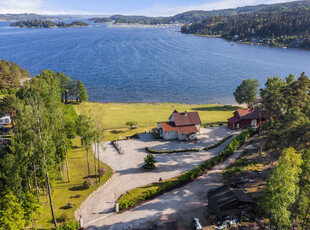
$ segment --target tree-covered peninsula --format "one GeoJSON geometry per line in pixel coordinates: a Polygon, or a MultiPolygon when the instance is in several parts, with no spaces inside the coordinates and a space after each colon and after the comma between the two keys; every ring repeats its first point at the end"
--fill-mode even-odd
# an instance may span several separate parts
{"type": "Polygon", "coordinates": [[[189,25],[187,24],[182,27],[181,31],[184,33],[189,33],[203,35],[219,36],[226,39],[244,42],[264,44],[293,47],[299,47],[310,48],[310,8],[301,7],[296,9],[290,10],[270,12],[261,11],[253,13],[235,15],[227,17],[221,16],[217,16],[206,19],[200,22],[189,25]]]}
{"type": "Polygon", "coordinates": [[[69,27],[84,27],[88,26],[88,24],[84,22],[80,21],[74,21],[70,23],[60,22],[56,22],[48,20],[26,20],[24,21],[20,21],[14,22],[10,24],[11,27],[15,27],[32,28],[49,28],[58,27],[62,28],[69,27]]]}

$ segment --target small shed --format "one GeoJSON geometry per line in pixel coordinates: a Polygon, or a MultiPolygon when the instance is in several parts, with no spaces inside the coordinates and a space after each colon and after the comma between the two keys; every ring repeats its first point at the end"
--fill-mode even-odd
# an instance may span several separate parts
{"type": "Polygon", "coordinates": [[[233,217],[237,217],[241,215],[243,211],[250,210],[253,203],[253,202],[248,195],[246,195],[242,190],[232,189],[227,186],[227,185],[225,185],[209,191],[207,197],[208,195],[208,204],[215,214],[219,219],[220,220],[227,216],[233,217]]]}

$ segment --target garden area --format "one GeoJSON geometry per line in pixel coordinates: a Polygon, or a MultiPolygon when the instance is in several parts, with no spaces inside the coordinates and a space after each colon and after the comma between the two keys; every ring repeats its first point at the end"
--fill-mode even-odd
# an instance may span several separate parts
{"type": "MultiPolygon", "coordinates": [[[[94,176],[87,177],[88,173],[87,164],[87,157],[85,149],[81,146],[80,139],[77,138],[72,140],[74,145],[68,154],[68,161],[70,172],[70,177],[71,181],[67,183],[68,179],[65,172],[64,175],[64,182],[57,181],[53,186],[53,201],[55,214],[59,224],[69,221],[75,221],[74,213],[75,211],[89,195],[103,184],[113,175],[113,170],[106,164],[100,161],[100,168],[105,169],[105,171],[100,180],[96,185],[94,176]],[[89,186],[88,190],[83,184],[86,180],[89,186]]],[[[53,225],[48,196],[45,194],[40,197],[43,207],[38,222],[39,224],[38,228],[43,229],[50,229],[53,225]]],[[[92,163],[94,159],[94,155],[92,151],[90,151],[90,169],[92,174],[94,174],[94,164],[92,163]]]]}

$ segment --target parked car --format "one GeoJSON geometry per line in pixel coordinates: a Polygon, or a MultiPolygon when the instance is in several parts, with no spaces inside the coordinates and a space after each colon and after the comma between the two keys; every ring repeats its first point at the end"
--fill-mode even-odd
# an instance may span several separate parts
{"type": "Polygon", "coordinates": [[[202,230],[203,229],[199,221],[199,218],[193,218],[194,229],[197,230],[202,230]]]}

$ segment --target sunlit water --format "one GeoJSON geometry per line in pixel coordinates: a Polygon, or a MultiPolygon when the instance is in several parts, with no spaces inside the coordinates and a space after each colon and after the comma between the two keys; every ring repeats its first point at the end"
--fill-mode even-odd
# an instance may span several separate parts
{"type": "Polygon", "coordinates": [[[18,63],[33,75],[37,74],[44,69],[63,72],[74,79],[81,79],[87,87],[89,95],[89,100],[104,102],[170,102],[193,103],[235,103],[232,93],[244,78],[257,78],[263,85],[268,76],[278,75],[284,77],[291,73],[298,75],[302,72],[310,75],[310,50],[275,48],[237,44],[233,47],[230,42],[215,38],[206,38],[178,33],[179,28],[130,28],[109,28],[104,25],[79,28],[29,29],[21,28],[10,28],[8,22],[0,22],[0,58],[18,63]]]}

